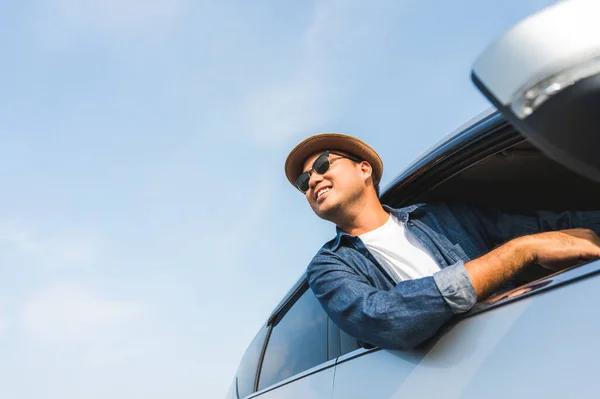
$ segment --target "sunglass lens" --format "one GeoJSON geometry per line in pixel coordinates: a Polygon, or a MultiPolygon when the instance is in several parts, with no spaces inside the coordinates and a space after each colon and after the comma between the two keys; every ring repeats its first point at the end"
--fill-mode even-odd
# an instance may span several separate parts
{"type": "Polygon", "coordinates": [[[309,185],[310,176],[309,173],[305,172],[300,175],[296,181],[295,185],[300,191],[304,193],[308,191],[309,185]]]}
{"type": "Polygon", "coordinates": [[[322,174],[326,173],[329,168],[330,164],[328,157],[328,154],[323,154],[316,159],[313,165],[313,168],[317,173],[322,175],[322,174]]]}
{"type": "MultiPolygon", "coordinates": [[[[324,153],[316,159],[313,165],[313,169],[316,173],[320,174],[324,174],[330,168],[330,163],[328,157],[329,153],[324,153]]],[[[297,179],[295,183],[296,187],[302,192],[305,193],[309,190],[310,172],[303,172],[297,179]]]]}

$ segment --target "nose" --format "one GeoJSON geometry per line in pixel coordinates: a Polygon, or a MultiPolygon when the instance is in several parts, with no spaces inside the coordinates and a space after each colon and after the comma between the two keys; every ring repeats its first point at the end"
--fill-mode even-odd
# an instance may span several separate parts
{"type": "Polygon", "coordinates": [[[309,187],[312,189],[314,189],[318,183],[322,181],[323,180],[323,176],[319,174],[312,171],[309,181],[309,187]]]}

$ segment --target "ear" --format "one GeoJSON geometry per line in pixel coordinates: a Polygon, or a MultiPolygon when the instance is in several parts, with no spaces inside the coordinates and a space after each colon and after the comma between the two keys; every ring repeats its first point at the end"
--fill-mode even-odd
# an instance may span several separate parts
{"type": "Polygon", "coordinates": [[[362,172],[365,179],[372,176],[372,168],[370,164],[366,161],[362,161],[360,165],[361,171],[362,172]]]}

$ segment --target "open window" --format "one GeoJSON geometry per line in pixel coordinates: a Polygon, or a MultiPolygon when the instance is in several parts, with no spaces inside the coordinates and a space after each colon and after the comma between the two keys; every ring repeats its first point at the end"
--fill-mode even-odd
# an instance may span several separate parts
{"type": "Polygon", "coordinates": [[[545,155],[526,140],[501,150],[467,167],[425,193],[418,199],[423,202],[440,201],[458,202],[463,201],[495,207],[508,211],[547,210],[557,211],[566,210],[582,210],[597,209],[600,202],[600,184],[571,171],[545,155]]]}
{"type": "MultiPolygon", "coordinates": [[[[560,212],[570,210],[598,210],[600,202],[600,184],[577,173],[554,160],[541,151],[522,135],[497,112],[483,118],[457,135],[447,143],[443,144],[406,171],[397,180],[382,196],[382,202],[394,207],[423,202],[468,203],[477,206],[492,207],[510,213],[525,213],[536,210],[560,212]]],[[[514,282],[482,305],[477,305],[473,312],[494,307],[557,285],[545,283],[551,278],[553,282],[557,281],[552,272],[539,266],[534,266],[527,269],[516,278],[514,282]]],[[[569,272],[565,275],[578,279],[579,273],[569,272]]]]}

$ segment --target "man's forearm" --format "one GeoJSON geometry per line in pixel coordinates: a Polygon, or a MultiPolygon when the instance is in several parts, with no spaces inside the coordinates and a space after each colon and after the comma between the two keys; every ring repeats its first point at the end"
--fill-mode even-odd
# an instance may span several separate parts
{"type": "Polygon", "coordinates": [[[466,264],[465,267],[478,298],[482,299],[486,297],[521,270],[531,264],[538,263],[554,270],[559,270],[582,260],[600,259],[600,237],[591,230],[587,229],[567,229],[536,234],[517,238],[492,251],[485,255],[466,264]]]}
{"type": "Polygon", "coordinates": [[[470,278],[478,298],[479,299],[484,299],[513,277],[521,270],[534,262],[535,257],[528,244],[528,237],[522,237],[513,240],[493,250],[485,255],[480,257],[465,264],[465,268],[470,278]]]}

